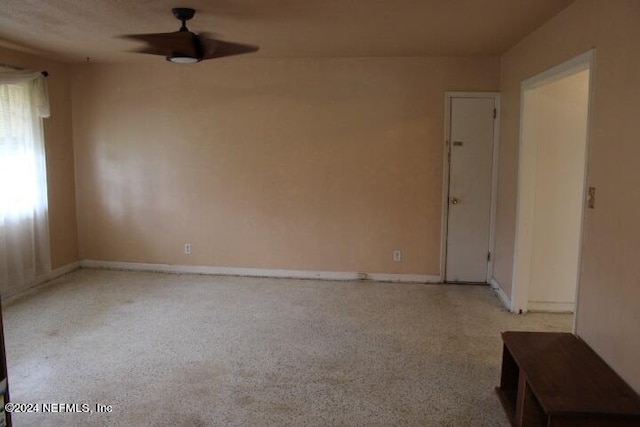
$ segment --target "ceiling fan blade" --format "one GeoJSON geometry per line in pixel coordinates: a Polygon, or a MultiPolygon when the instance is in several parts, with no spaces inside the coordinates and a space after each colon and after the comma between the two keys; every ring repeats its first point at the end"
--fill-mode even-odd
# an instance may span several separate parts
{"type": "Polygon", "coordinates": [[[202,47],[203,59],[209,59],[244,54],[255,52],[259,50],[258,46],[251,45],[207,38],[200,35],[199,39],[202,47]]]}
{"type": "Polygon", "coordinates": [[[167,49],[162,49],[147,45],[147,46],[134,50],[130,52],[137,53],[141,53],[154,55],[167,56],[171,53],[166,50],[167,49]]]}
{"type": "Polygon", "coordinates": [[[195,57],[200,57],[196,43],[196,35],[188,31],[178,31],[169,33],[143,34],[124,35],[120,38],[145,42],[148,44],[147,48],[142,48],[141,52],[146,53],[169,56],[170,55],[181,55],[195,57]]]}
{"type": "Polygon", "coordinates": [[[146,42],[151,44],[166,43],[170,43],[178,41],[188,37],[186,34],[190,34],[190,32],[178,31],[173,32],[165,33],[134,34],[124,35],[119,36],[119,38],[146,42]]]}

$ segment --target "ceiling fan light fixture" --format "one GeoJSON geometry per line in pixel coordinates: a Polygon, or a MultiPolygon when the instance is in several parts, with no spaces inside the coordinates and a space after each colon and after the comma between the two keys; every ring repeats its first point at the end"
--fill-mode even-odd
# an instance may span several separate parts
{"type": "Polygon", "coordinates": [[[183,64],[194,63],[199,62],[199,59],[194,57],[188,56],[178,55],[174,55],[176,56],[168,56],[166,59],[171,62],[176,63],[183,64]]]}

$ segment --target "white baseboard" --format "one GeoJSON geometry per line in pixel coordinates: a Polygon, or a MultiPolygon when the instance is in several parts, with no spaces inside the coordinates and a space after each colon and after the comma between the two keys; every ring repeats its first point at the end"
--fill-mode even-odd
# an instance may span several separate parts
{"type": "Polygon", "coordinates": [[[498,297],[504,306],[506,308],[510,311],[512,311],[512,303],[510,299],[503,290],[495,278],[492,277],[489,282],[493,291],[496,293],[498,297]]]}
{"type": "Polygon", "coordinates": [[[308,279],[339,281],[364,280],[387,282],[418,283],[441,283],[439,276],[412,274],[364,273],[354,272],[315,271],[299,270],[222,267],[158,264],[88,260],[84,260],[79,263],[82,268],[90,268],[116,270],[139,271],[194,274],[232,276],[308,279]]]}
{"type": "Polygon", "coordinates": [[[53,270],[40,276],[33,281],[20,288],[6,292],[3,296],[2,303],[7,303],[20,297],[30,292],[34,289],[61,276],[67,274],[80,268],[80,262],[76,261],[53,270]]]}
{"type": "MultiPolygon", "coordinates": [[[[384,273],[364,273],[366,277],[364,279],[382,282],[391,282],[414,283],[422,283],[439,284],[443,283],[440,276],[430,275],[406,274],[384,273]]],[[[363,273],[355,273],[357,276],[363,273]]]]}
{"type": "Polygon", "coordinates": [[[573,313],[575,309],[575,304],[570,302],[542,302],[528,301],[528,312],[542,312],[565,313],[573,313]]]}

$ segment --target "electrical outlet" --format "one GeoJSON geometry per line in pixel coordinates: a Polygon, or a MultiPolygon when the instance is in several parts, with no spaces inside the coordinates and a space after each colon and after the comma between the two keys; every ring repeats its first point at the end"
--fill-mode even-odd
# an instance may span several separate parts
{"type": "Polygon", "coordinates": [[[192,254],[191,253],[191,245],[190,243],[186,243],[184,246],[184,253],[188,255],[192,254]]]}
{"type": "Polygon", "coordinates": [[[396,262],[401,262],[402,260],[402,252],[399,250],[394,250],[393,253],[393,261],[396,262]]]}

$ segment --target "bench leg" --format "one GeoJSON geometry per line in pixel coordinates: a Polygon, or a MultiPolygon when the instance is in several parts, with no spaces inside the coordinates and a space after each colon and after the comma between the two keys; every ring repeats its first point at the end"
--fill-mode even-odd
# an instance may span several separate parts
{"type": "Polygon", "coordinates": [[[528,384],[526,380],[526,377],[522,371],[520,371],[518,383],[518,389],[516,407],[515,424],[519,427],[546,427],[548,424],[548,419],[528,384]]]}

